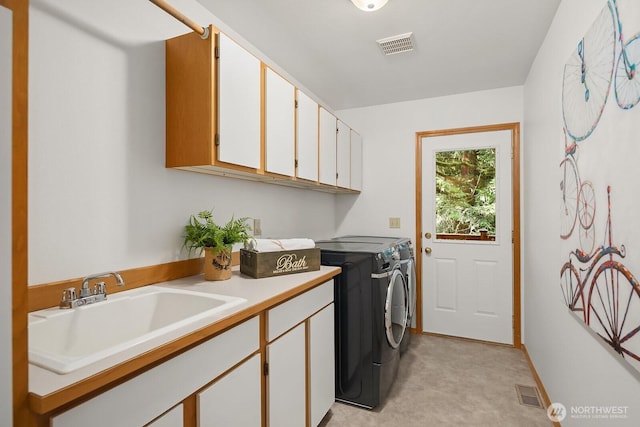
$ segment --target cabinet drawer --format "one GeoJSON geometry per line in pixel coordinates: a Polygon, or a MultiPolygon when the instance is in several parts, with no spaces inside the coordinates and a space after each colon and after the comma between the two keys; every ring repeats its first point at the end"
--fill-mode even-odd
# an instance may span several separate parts
{"type": "Polygon", "coordinates": [[[277,306],[268,311],[268,321],[267,340],[271,341],[304,320],[308,318],[316,312],[333,301],[334,297],[333,292],[333,279],[303,294],[277,306]]]}
{"type": "Polygon", "coordinates": [[[51,427],[98,427],[127,426],[138,427],[151,421],[232,367],[244,358],[259,349],[259,318],[255,317],[158,366],[137,376],[132,379],[109,390],[104,393],[52,418],[51,427]]]}

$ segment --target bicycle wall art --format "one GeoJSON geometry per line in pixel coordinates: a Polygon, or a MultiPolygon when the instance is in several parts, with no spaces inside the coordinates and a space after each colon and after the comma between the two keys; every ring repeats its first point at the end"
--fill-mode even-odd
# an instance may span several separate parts
{"type": "Polygon", "coordinates": [[[634,272],[640,272],[640,229],[637,218],[639,197],[640,170],[636,160],[640,150],[640,80],[637,69],[640,63],[640,5],[635,0],[608,0],[582,38],[576,41],[575,47],[564,66],[562,83],[563,157],[560,162],[560,244],[561,248],[560,285],[563,302],[576,317],[586,325],[626,363],[640,373],[640,285],[634,272]]]}

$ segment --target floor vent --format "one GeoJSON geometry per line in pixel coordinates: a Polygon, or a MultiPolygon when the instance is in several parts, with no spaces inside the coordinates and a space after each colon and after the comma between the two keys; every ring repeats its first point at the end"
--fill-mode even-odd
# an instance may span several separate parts
{"type": "Polygon", "coordinates": [[[414,42],[413,33],[412,32],[408,33],[381,39],[376,41],[379,45],[385,55],[390,55],[404,52],[408,52],[414,50],[414,42]]]}
{"type": "Polygon", "coordinates": [[[519,401],[521,405],[529,406],[539,408],[543,408],[540,397],[537,387],[520,385],[516,384],[516,389],[519,401]]]}

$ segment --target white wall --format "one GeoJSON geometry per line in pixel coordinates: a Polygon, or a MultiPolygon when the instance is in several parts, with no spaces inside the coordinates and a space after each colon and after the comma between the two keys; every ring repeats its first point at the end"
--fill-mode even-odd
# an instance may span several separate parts
{"type": "Polygon", "coordinates": [[[166,169],[164,165],[165,124],[164,69],[164,42],[123,45],[104,35],[109,32],[49,12],[45,9],[30,7],[29,192],[29,283],[34,284],[78,277],[106,270],[119,270],[183,259],[187,256],[181,249],[183,227],[191,213],[213,208],[216,220],[226,221],[232,214],[262,219],[263,236],[324,238],[334,234],[334,195],[166,169]]]}
{"type": "Polygon", "coordinates": [[[415,166],[416,132],[443,129],[523,121],[523,91],[521,86],[501,89],[362,108],[337,111],[339,116],[363,136],[363,189],[360,197],[338,196],[336,206],[336,220],[337,234],[352,233],[410,237],[415,238],[415,166]],[[401,229],[389,229],[389,217],[401,217],[401,229]]]}
{"type": "Polygon", "coordinates": [[[511,87],[506,88],[435,98],[339,111],[337,113],[345,122],[362,134],[363,142],[363,190],[358,198],[340,194],[336,198],[336,235],[359,234],[411,237],[415,241],[415,168],[416,132],[523,121],[523,87],[511,87]],[[400,217],[401,229],[389,229],[389,217],[400,217]]]}
{"type": "Polygon", "coordinates": [[[0,6],[0,426],[10,426],[12,422],[12,321],[11,313],[12,289],[11,198],[11,175],[12,171],[11,128],[11,91],[12,21],[12,11],[0,6]]]}
{"type": "MultiPolygon", "coordinates": [[[[563,157],[561,89],[563,67],[568,57],[606,3],[602,0],[563,0],[560,5],[554,21],[533,65],[525,86],[524,181],[524,286],[526,290],[525,307],[525,333],[527,349],[552,401],[562,403],[570,411],[572,407],[595,406],[627,406],[627,418],[613,420],[565,418],[562,426],[636,426],[640,424],[640,382],[605,346],[574,318],[563,303],[559,285],[559,274],[562,256],[559,234],[560,227],[558,214],[560,173],[558,166],[563,157]]],[[[628,112],[636,117],[634,128],[628,128],[614,140],[598,139],[607,134],[615,135],[613,127],[606,123],[615,114],[622,114],[616,107],[612,91],[600,125],[591,137],[580,146],[581,161],[594,154],[590,151],[599,144],[611,144],[610,149],[601,148],[599,160],[604,181],[617,180],[616,197],[612,205],[615,210],[615,238],[626,241],[637,228],[637,182],[640,177],[637,171],[637,118],[640,111],[628,112]],[[626,197],[619,197],[624,193],[623,184],[628,186],[626,197]],[[630,214],[627,221],[621,215],[626,212],[630,214]],[[625,158],[634,166],[625,165],[625,158]]],[[[632,34],[640,30],[640,8],[632,1],[620,0],[619,5],[624,18],[625,30],[632,34]]],[[[600,197],[597,206],[596,229],[600,237],[606,219],[606,198],[600,197]]],[[[629,254],[624,263],[637,262],[638,258],[629,254]]],[[[627,241],[629,251],[634,249],[627,241]]]]}

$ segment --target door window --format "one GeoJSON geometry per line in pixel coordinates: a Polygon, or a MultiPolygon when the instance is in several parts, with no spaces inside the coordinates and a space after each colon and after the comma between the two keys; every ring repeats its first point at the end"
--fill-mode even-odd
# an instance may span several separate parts
{"type": "Polygon", "coordinates": [[[447,240],[472,240],[495,241],[496,233],[496,148],[484,148],[483,149],[440,151],[435,152],[435,166],[433,170],[435,174],[435,200],[436,238],[447,240]]]}

